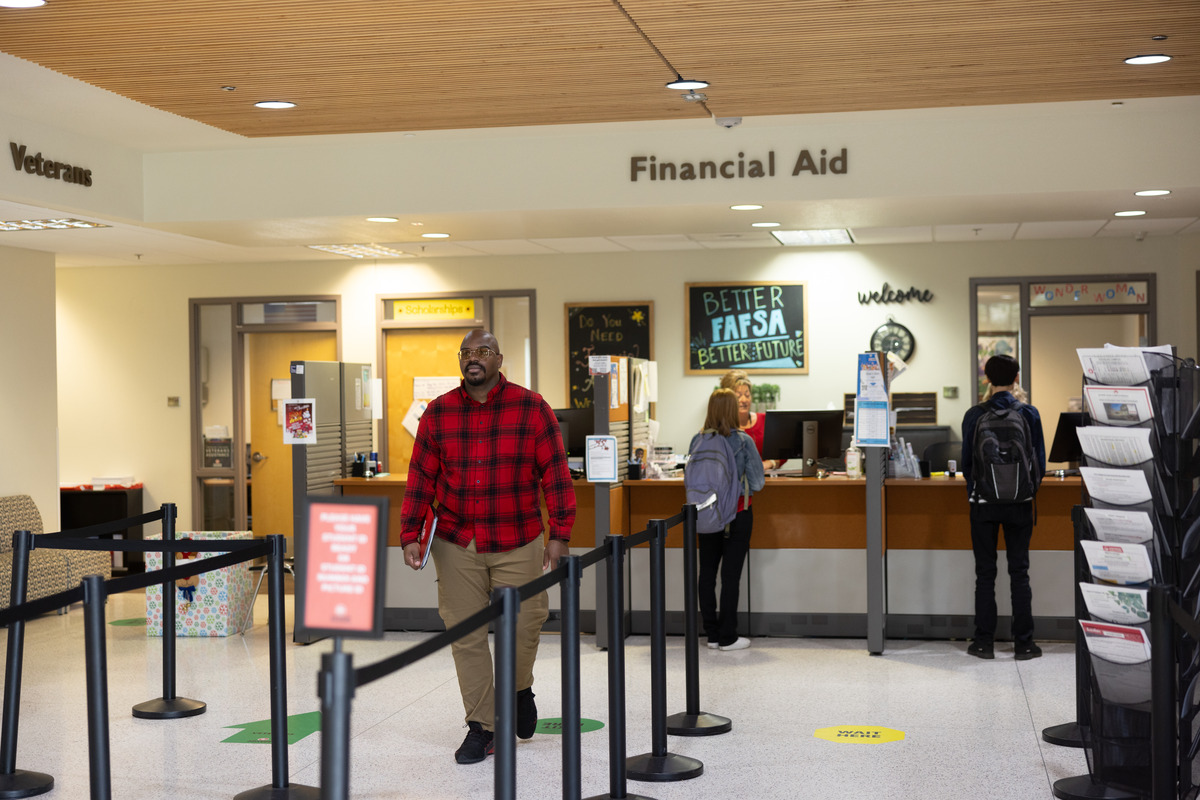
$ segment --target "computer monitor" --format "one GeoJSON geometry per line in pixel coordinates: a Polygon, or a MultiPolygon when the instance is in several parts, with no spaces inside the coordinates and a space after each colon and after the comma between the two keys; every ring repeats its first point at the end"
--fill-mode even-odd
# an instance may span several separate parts
{"type": "Polygon", "coordinates": [[[1090,422],[1087,414],[1083,412],[1062,412],[1059,417],[1047,460],[1053,463],[1062,462],[1076,464],[1081,460],[1082,452],[1076,432],[1077,428],[1089,426],[1090,422]]]}
{"type": "Polygon", "coordinates": [[[788,459],[800,460],[802,476],[816,476],[818,458],[840,459],[844,411],[838,410],[771,410],[766,412],[762,458],[770,460],[788,459]]]}
{"type": "Polygon", "coordinates": [[[581,458],[585,457],[586,437],[594,434],[595,408],[571,408],[569,409],[554,409],[553,413],[560,424],[564,446],[568,458],[581,458]]]}

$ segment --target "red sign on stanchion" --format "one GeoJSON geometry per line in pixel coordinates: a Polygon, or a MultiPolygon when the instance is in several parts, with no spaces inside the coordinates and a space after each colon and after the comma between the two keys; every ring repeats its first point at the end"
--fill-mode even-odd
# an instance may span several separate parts
{"type": "Polygon", "coordinates": [[[296,606],[296,631],[317,636],[349,636],[363,638],[380,638],[383,633],[384,579],[386,572],[386,553],[388,508],[387,497],[306,497],[303,516],[304,528],[299,537],[296,606]]]}

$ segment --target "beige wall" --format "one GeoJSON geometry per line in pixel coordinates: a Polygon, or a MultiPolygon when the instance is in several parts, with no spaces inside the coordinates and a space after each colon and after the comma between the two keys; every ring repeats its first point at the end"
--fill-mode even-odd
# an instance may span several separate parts
{"type": "MultiPolygon", "coordinates": [[[[59,517],[58,482],[55,303],[55,272],[53,254],[0,247],[0,421],[0,495],[27,494],[32,496],[41,513],[45,531],[57,531],[59,517]]],[[[11,536],[12,531],[0,531],[0,535],[11,536]]]]}
{"type": "Polygon", "coordinates": [[[554,407],[564,403],[563,303],[593,300],[654,300],[654,350],[661,380],[658,412],[663,442],[682,449],[700,422],[712,376],[684,376],[684,283],[713,280],[806,280],[809,292],[810,375],[770,377],[781,386],[785,408],[840,406],[843,392],[853,391],[854,355],[866,348],[870,332],[890,315],[913,330],[918,346],[908,372],[895,385],[897,391],[940,391],[945,386],[959,386],[959,401],[939,400],[939,423],[957,427],[970,399],[972,346],[969,340],[968,279],[974,276],[1087,274],[1157,272],[1160,303],[1159,341],[1174,343],[1191,356],[1196,342],[1194,272],[1200,268],[1200,237],[1134,240],[1119,239],[798,249],[790,248],[565,256],[448,258],[425,262],[367,263],[352,261],[266,265],[70,269],[58,270],[59,400],[63,480],[85,480],[96,474],[133,474],[146,482],[148,509],[168,501],[180,504],[180,519],[190,519],[187,302],[189,298],[307,293],[340,295],[343,300],[343,359],[377,364],[374,305],[377,294],[525,288],[537,289],[539,389],[554,407]],[[893,286],[927,288],[935,294],[930,304],[861,306],[856,293],[877,289],[886,281],[893,286]],[[181,396],[181,407],[167,408],[169,395],[181,396]]]}

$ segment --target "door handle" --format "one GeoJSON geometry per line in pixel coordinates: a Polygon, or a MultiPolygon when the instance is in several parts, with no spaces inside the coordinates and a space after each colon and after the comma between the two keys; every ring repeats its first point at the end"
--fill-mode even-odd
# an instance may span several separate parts
{"type": "Polygon", "coordinates": [[[257,451],[252,454],[251,459],[256,463],[262,462],[268,458],[268,456],[264,455],[260,452],[257,451]]]}

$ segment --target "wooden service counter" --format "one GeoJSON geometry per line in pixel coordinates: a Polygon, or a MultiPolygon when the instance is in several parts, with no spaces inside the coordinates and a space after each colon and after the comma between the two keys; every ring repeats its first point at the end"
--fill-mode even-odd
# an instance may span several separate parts
{"type": "MultiPolygon", "coordinates": [[[[865,480],[834,476],[823,479],[768,477],[764,488],[753,496],[754,524],[751,547],[762,549],[866,548],[865,480]]],[[[888,479],[884,484],[885,547],[889,550],[972,549],[969,524],[969,505],[962,475],[952,478],[938,476],[926,479],[888,479]]],[[[1033,550],[1073,551],[1072,507],[1081,503],[1081,481],[1079,477],[1047,478],[1043,481],[1037,500],[1037,523],[1032,545],[1033,550]]],[[[625,481],[629,532],[644,530],[648,521],[677,515],[685,499],[682,479],[625,481]]],[[[680,547],[683,533],[677,527],[668,536],[667,547],[680,547]]]]}
{"type": "MultiPolygon", "coordinates": [[[[754,524],[749,562],[744,572],[741,608],[752,612],[751,635],[866,636],[866,480],[835,476],[821,479],[772,477],[754,498],[754,524]]],[[[888,480],[882,486],[888,637],[969,637],[972,631],[974,568],[965,485],[962,476],[888,480]]],[[[1037,497],[1037,520],[1031,550],[1031,579],[1038,638],[1061,639],[1073,636],[1073,533],[1070,510],[1082,500],[1080,478],[1046,478],[1037,497]]],[[[609,531],[595,531],[595,484],[575,480],[577,514],[571,543],[576,552],[588,551],[607,535],[640,532],[651,519],[667,519],[679,513],[686,497],[682,479],[626,481],[609,487],[610,513],[609,531]]],[[[405,629],[407,609],[433,609],[437,605],[433,569],[414,574],[405,567],[397,551],[389,556],[388,614],[388,629],[405,629]]],[[[389,546],[400,547],[400,512],[406,480],[400,477],[342,478],[334,482],[344,496],[385,496],[389,498],[389,546]]],[[[681,609],[682,525],[667,534],[668,612],[681,609]]],[[[648,607],[645,545],[631,553],[630,604],[635,626],[648,607]]],[[[996,594],[1002,617],[1008,613],[1007,581],[1002,565],[996,594]]]]}
{"type": "MultiPolygon", "coordinates": [[[[388,544],[392,547],[401,547],[401,526],[400,515],[406,483],[405,477],[386,475],[373,478],[341,478],[334,481],[343,496],[383,496],[389,498],[389,511],[388,544]]],[[[595,535],[595,484],[576,479],[573,483],[575,489],[577,510],[575,525],[572,532],[572,546],[589,549],[597,543],[595,535]]],[[[611,514],[610,530],[604,533],[623,533],[627,517],[624,504],[625,494],[619,484],[610,489],[611,514]]]]}

